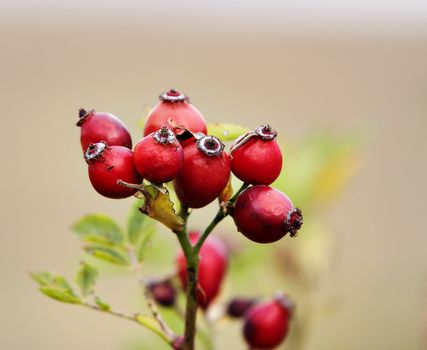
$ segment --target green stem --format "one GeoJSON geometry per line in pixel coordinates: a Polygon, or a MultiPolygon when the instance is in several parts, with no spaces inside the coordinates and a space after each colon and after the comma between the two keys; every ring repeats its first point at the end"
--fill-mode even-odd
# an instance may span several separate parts
{"type": "MultiPolygon", "coordinates": [[[[229,214],[227,211],[220,208],[215,217],[205,230],[194,247],[192,245],[187,234],[187,222],[189,214],[188,208],[182,205],[180,211],[180,215],[184,222],[182,230],[176,233],[186,259],[187,269],[187,294],[185,318],[185,325],[183,350],[194,350],[194,341],[196,333],[196,329],[197,309],[198,305],[197,300],[198,278],[199,258],[199,252],[204,242],[215,227],[220,222],[229,214]]],[[[233,205],[240,193],[250,185],[244,183],[228,203],[228,205],[233,205]]]]}
{"type": "MultiPolygon", "coordinates": [[[[198,254],[203,244],[209,235],[211,233],[218,223],[222,221],[229,213],[228,211],[224,211],[221,207],[214,218],[205,230],[199,239],[194,247],[194,251],[198,254]]],[[[228,202],[228,205],[233,205],[237,199],[237,198],[240,194],[242,192],[250,185],[244,182],[240,188],[228,202]]]]}

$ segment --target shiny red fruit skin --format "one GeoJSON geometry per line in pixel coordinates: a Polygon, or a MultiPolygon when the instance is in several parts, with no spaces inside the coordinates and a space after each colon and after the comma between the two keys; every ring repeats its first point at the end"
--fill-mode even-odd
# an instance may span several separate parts
{"type": "Polygon", "coordinates": [[[104,142],[111,146],[122,146],[131,149],[132,147],[132,142],[131,137],[124,123],[118,118],[110,113],[90,111],[80,119],[77,125],[81,127],[81,134],[80,138],[83,151],[91,144],[103,141],[104,142]]]}
{"type": "Polygon", "coordinates": [[[178,173],[174,181],[174,185],[177,196],[184,205],[190,208],[200,208],[206,206],[219,196],[226,186],[230,176],[230,160],[228,155],[223,151],[221,155],[215,156],[209,156],[199,150],[196,143],[194,143],[184,148],[184,159],[183,168],[178,173]]]}
{"type": "MultiPolygon", "coordinates": [[[[199,305],[202,309],[206,310],[214,299],[219,294],[222,282],[226,272],[228,264],[228,254],[225,245],[219,240],[211,236],[204,242],[199,255],[200,259],[198,276],[199,286],[201,290],[198,292],[197,299],[199,305]]],[[[178,255],[176,262],[177,264],[179,278],[184,289],[187,287],[187,276],[186,261],[182,250],[178,255]]],[[[190,232],[189,236],[193,245],[196,243],[200,235],[196,232],[190,232]]]]}
{"type": "Polygon", "coordinates": [[[295,208],[289,198],[282,192],[265,185],[258,185],[249,188],[240,194],[236,201],[233,213],[233,218],[239,231],[248,238],[253,241],[260,243],[269,243],[274,242],[282,238],[288,232],[286,228],[285,222],[289,213],[295,208]]]}
{"type": "Polygon", "coordinates": [[[253,306],[246,314],[245,317],[243,329],[244,338],[251,348],[256,349],[271,349],[275,348],[281,344],[287,335],[289,327],[289,321],[290,317],[289,312],[280,302],[273,300],[274,301],[267,302],[253,306]]]}
{"type": "Polygon", "coordinates": [[[189,130],[195,133],[200,132],[206,135],[207,131],[206,121],[199,110],[190,103],[185,100],[176,102],[166,101],[162,101],[155,106],[148,114],[144,128],[144,136],[154,132],[165,125],[176,133],[177,135],[180,134],[185,130],[176,128],[177,125],[181,127],[189,130]]]}
{"type": "Polygon", "coordinates": [[[134,153],[134,157],[136,169],[143,178],[155,183],[162,183],[171,181],[175,178],[178,172],[182,167],[184,154],[181,146],[176,139],[171,143],[165,144],[157,142],[154,137],[154,133],[146,136],[135,146],[134,153]]]}
{"type": "Polygon", "coordinates": [[[118,199],[130,197],[138,191],[135,189],[127,188],[117,184],[118,179],[130,183],[135,184],[139,184],[142,182],[142,178],[137,172],[134,165],[133,152],[128,148],[120,146],[107,146],[103,153],[98,158],[87,161],[88,163],[88,172],[90,181],[96,191],[103,196],[114,199],[118,199]]]}
{"type": "Polygon", "coordinates": [[[231,161],[231,167],[233,174],[245,183],[256,185],[269,185],[279,176],[282,168],[282,155],[279,146],[275,140],[264,140],[259,137],[253,137],[245,144],[231,151],[230,155],[231,161]]]}

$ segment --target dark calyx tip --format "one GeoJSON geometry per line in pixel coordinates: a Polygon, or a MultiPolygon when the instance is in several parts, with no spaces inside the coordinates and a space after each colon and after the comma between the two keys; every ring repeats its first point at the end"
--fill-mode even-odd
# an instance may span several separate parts
{"type": "Polygon", "coordinates": [[[262,125],[254,131],[261,139],[266,140],[272,140],[276,138],[277,136],[277,132],[269,125],[262,125]]]}
{"type": "Polygon", "coordinates": [[[239,318],[243,317],[246,312],[256,303],[256,299],[238,297],[233,299],[228,303],[227,308],[227,315],[230,317],[235,318],[239,318]]]}
{"type": "Polygon", "coordinates": [[[290,233],[291,238],[292,237],[296,236],[298,231],[301,227],[303,224],[303,218],[301,210],[298,208],[296,208],[289,212],[287,217],[285,221],[285,231],[290,233]]]}
{"type": "Polygon", "coordinates": [[[106,143],[104,142],[97,142],[99,143],[94,143],[89,145],[84,154],[84,157],[85,161],[89,163],[90,161],[98,159],[104,152],[107,147],[106,143]]]}
{"type": "Polygon", "coordinates": [[[171,89],[166,92],[162,93],[159,97],[160,101],[165,101],[174,103],[179,102],[185,102],[183,101],[189,102],[189,101],[188,97],[178,91],[174,89],[171,89]]]}
{"type": "Polygon", "coordinates": [[[213,136],[204,136],[197,140],[197,145],[198,149],[204,153],[209,156],[220,156],[225,146],[219,139],[213,136]]]}
{"type": "Polygon", "coordinates": [[[79,119],[77,123],[76,124],[77,126],[81,126],[81,125],[85,119],[89,116],[92,111],[93,113],[93,110],[89,111],[89,112],[82,108],[80,108],[78,112],[79,119]]]}
{"type": "Polygon", "coordinates": [[[182,350],[184,345],[184,337],[182,336],[176,336],[174,340],[172,341],[171,345],[174,350],[182,350]]]}
{"type": "Polygon", "coordinates": [[[158,143],[165,144],[169,144],[174,142],[175,140],[175,135],[167,126],[163,126],[163,127],[154,133],[154,138],[158,143]]]}

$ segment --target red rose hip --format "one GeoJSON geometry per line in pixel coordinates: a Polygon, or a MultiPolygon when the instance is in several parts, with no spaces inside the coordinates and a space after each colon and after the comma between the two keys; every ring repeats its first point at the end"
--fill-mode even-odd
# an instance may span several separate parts
{"type": "Polygon", "coordinates": [[[285,297],[281,296],[271,301],[259,304],[252,307],[245,315],[243,330],[244,337],[251,349],[270,349],[275,348],[281,344],[287,336],[289,328],[289,322],[291,317],[291,313],[285,297]]]}
{"type": "Polygon", "coordinates": [[[231,167],[233,174],[245,183],[256,185],[269,185],[279,176],[282,168],[282,155],[278,144],[275,139],[277,135],[276,131],[272,130],[270,126],[260,126],[254,131],[239,137],[232,146],[230,155],[231,161],[231,167]]]}
{"type": "MultiPolygon", "coordinates": [[[[210,236],[204,243],[201,248],[199,255],[200,259],[198,277],[199,289],[197,296],[197,300],[200,307],[204,310],[208,308],[211,303],[219,293],[223,279],[227,269],[228,261],[228,254],[225,245],[219,240],[214,237],[210,236]]],[[[187,285],[187,269],[185,257],[181,250],[177,258],[178,275],[184,289],[187,285]]],[[[190,232],[189,236],[193,245],[197,242],[200,236],[198,232],[190,232]]]]}
{"type": "Polygon", "coordinates": [[[159,130],[146,136],[135,146],[134,153],[134,157],[136,169],[143,178],[155,183],[159,183],[168,182],[174,179],[178,171],[182,168],[183,162],[183,151],[173,132],[164,126],[159,130]]]}
{"type": "Polygon", "coordinates": [[[166,279],[161,281],[150,281],[147,285],[148,289],[157,303],[165,307],[170,307],[175,304],[176,296],[176,291],[170,280],[166,279]]]}
{"type": "Polygon", "coordinates": [[[93,110],[87,112],[83,109],[79,109],[79,120],[77,124],[81,129],[81,135],[80,137],[82,148],[85,151],[90,144],[100,142],[102,141],[106,143],[110,146],[122,146],[131,149],[132,145],[131,137],[124,123],[118,118],[110,113],[102,112],[97,112],[93,110]]]}
{"type": "Polygon", "coordinates": [[[131,196],[138,191],[132,188],[128,188],[117,184],[117,180],[121,180],[133,184],[138,184],[142,182],[142,178],[137,172],[134,166],[133,151],[127,148],[120,146],[108,146],[103,142],[99,142],[94,144],[89,145],[84,155],[85,159],[88,164],[88,172],[90,180],[93,186],[98,193],[106,197],[115,199],[126,198],[131,196]]]}
{"type": "Polygon", "coordinates": [[[144,136],[154,132],[165,125],[177,134],[181,134],[185,128],[195,133],[200,132],[206,135],[207,131],[206,123],[201,113],[190,103],[188,98],[179,92],[173,89],[172,89],[159,96],[160,102],[150,112],[147,117],[144,129],[144,136]]]}
{"type": "Polygon", "coordinates": [[[289,198],[282,192],[265,185],[259,185],[248,188],[240,194],[236,201],[233,211],[233,218],[239,231],[248,238],[253,241],[260,243],[271,243],[280,239],[288,233],[290,233],[291,237],[295,236],[302,225],[303,219],[300,209],[294,207],[289,198]]]}
{"type": "Polygon", "coordinates": [[[223,150],[224,146],[218,138],[211,136],[204,136],[192,144],[184,148],[184,161],[183,168],[178,173],[174,181],[174,185],[177,196],[184,205],[190,208],[200,208],[205,206],[218,197],[227,185],[230,175],[230,161],[229,157],[223,150]]]}

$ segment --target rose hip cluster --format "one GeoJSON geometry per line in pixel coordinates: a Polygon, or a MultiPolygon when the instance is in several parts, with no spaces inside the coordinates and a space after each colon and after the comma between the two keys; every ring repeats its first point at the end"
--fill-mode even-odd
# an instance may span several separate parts
{"type": "MultiPolygon", "coordinates": [[[[160,186],[172,180],[175,192],[182,205],[188,208],[202,208],[219,198],[228,185],[232,173],[243,182],[246,189],[223,206],[232,217],[238,230],[250,240],[260,243],[271,243],[277,241],[289,233],[291,237],[295,236],[303,223],[302,214],[285,194],[269,186],[280,176],[282,168],[282,154],[276,139],[277,133],[267,124],[241,136],[234,141],[228,153],[224,150],[225,146],[217,137],[208,135],[208,130],[204,117],[189,101],[186,96],[173,89],[160,95],[160,101],[149,113],[146,120],[143,137],[132,150],[132,141],[128,130],[121,120],[109,113],[80,110],[78,125],[81,129],[81,144],[88,167],[89,179],[95,190],[105,197],[117,199],[130,197],[138,192],[138,186],[128,187],[118,182],[122,181],[131,184],[141,185],[144,180],[160,186]]],[[[291,313],[282,296],[266,303],[236,303],[228,307],[228,315],[236,317],[244,317],[244,336],[251,348],[266,349],[277,346],[286,336],[291,313]]],[[[200,249],[199,284],[197,300],[200,307],[205,311],[218,294],[228,265],[228,255],[222,243],[210,236],[200,249]]],[[[160,305],[171,306],[176,301],[173,285],[167,280],[150,284],[149,288],[160,305]]],[[[187,270],[185,257],[182,251],[177,258],[177,274],[184,289],[187,283],[187,270]]],[[[189,236],[192,245],[198,241],[200,234],[192,231],[189,236]]]]}
{"type": "Polygon", "coordinates": [[[239,231],[251,240],[260,243],[270,243],[278,240],[288,233],[294,237],[302,224],[302,215],[285,194],[269,186],[280,174],[282,167],[282,155],[276,140],[277,133],[268,125],[260,127],[239,137],[233,144],[229,155],[224,150],[224,144],[215,136],[207,136],[207,126],[202,114],[191,104],[186,96],[174,90],[170,90],[160,96],[160,103],[154,107],[147,117],[144,130],[144,136],[132,150],[132,141],[126,126],[116,117],[109,113],[80,110],[78,124],[81,128],[81,143],[88,168],[90,181],[97,192],[109,198],[126,198],[136,193],[137,189],[125,187],[116,183],[120,180],[134,184],[140,184],[144,179],[156,184],[173,181],[176,194],[183,205],[190,208],[202,208],[218,198],[226,187],[232,173],[243,182],[252,186],[240,194],[230,211],[239,231]]]}

